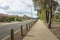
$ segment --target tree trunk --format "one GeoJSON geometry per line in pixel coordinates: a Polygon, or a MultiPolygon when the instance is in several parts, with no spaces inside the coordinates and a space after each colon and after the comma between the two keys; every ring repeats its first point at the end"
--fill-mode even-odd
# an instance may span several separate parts
{"type": "Polygon", "coordinates": [[[48,24],[49,28],[51,28],[51,22],[52,16],[51,15],[52,13],[50,11],[49,16],[49,26],[48,24]]]}
{"type": "Polygon", "coordinates": [[[49,23],[49,13],[50,12],[46,11],[46,22],[49,23]]]}
{"type": "Polygon", "coordinates": [[[51,28],[52,18],[52,0],[50,0],[49,7],[49,28],[51,28]]]}
{"type": "Polygon", "coordinates": [[[49,28],[51,28],[52,18],[52,7],[50,7],[49,12],[49,28]]]}

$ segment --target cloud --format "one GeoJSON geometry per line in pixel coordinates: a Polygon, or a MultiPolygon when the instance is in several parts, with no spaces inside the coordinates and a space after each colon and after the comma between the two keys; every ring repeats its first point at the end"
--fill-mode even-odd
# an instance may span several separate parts
{"type": "Polygon", "coordinates": [[[57,1],[60,5],[60,0],[54,0],[57,1]]]}
{"type": "Polygon", "coordinates": [[[31,7],[29,7],[32,6],[32,11],[34,16],[35,15],[36,16],[34,12],[34,9],[32,0],[0,0],[0,12],[2,12],[6,14],[15,15],[21,15],[19,16],[23,15],[21,16],[26,15],[31,16],[31,7]],[[31,5],[29,6],[27,5],[31,5]]]}
{"type": "Polygon", "coordinates": [[[0,6],[0,9],[7,10],[9,9],[9,6],[3,6],[5,7],[0,6]]]}

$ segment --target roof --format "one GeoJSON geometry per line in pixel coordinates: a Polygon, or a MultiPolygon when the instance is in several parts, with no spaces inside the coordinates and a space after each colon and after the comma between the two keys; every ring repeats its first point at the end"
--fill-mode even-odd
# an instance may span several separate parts
{"type": "Polygon", "coordinates": [[[0,13],[0,16],[5,17],[9,15],[6,14],[0,13]]]}

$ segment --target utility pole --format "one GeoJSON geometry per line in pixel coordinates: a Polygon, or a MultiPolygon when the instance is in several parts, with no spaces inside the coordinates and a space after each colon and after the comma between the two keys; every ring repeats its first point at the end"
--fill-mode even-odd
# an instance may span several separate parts
{"type": "Polygon", "coordinates": [[[33,19],[32,9],[32,5],[31,8],[31,16],[33,19]]]}
{"type": "Polygon", "coordinates": [[[32,9],[32,5],[29,4],[23,1],[22,2],[26,5],[28,5],[28,7],[31,7],[31,16],[33,19],[32,9]]]}
{"type": "Polygon", "coordinates": [[[33,19],[32,9],[32,5],[28,5],[29,8],[30,6],[31,12],[31,16],[33,19]]]}

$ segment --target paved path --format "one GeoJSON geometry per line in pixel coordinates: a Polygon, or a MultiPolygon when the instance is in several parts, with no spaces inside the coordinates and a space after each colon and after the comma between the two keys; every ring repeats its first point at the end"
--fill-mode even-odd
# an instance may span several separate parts
{"type": "Polygon", "coordinates": [[[44,23],[40,20],[37,21],[37,22],[28,33],[24,38],[23,40],[58,40],[60,39],[56,39],[58,38],[47,28],[45,24],[42,24],[44,23]]]}

